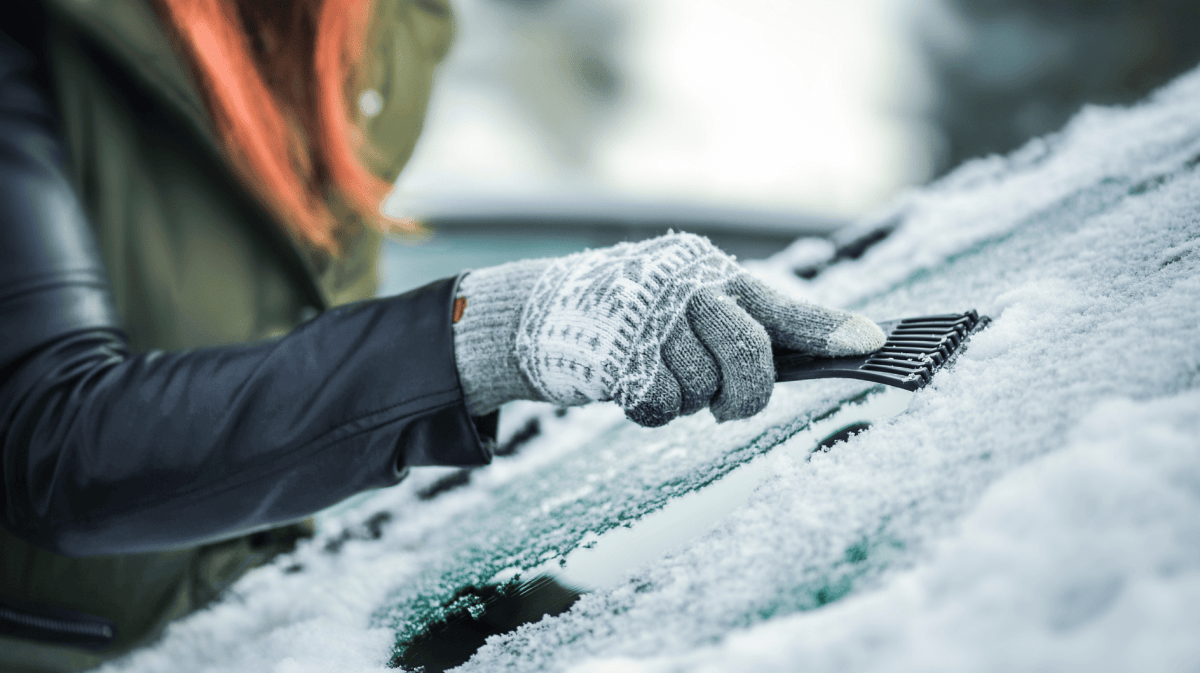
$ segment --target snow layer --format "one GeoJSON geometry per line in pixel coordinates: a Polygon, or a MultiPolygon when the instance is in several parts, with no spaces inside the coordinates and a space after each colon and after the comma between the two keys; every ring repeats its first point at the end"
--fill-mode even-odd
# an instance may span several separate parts
{"type": "Polygon", "coordinates": [[[1062,451],[1016,469],[991,486],[949,537],[935,545],[928,562],[888,580],[881,590],[856,596],[826,608],[778,619],[730,636],[719,644],[680,656],[592,661],[570,668],[574,673],[688,671],[1000,671],[1024,670],[1139,671],[1195,670],[1200,655],[1196,635],[1200,620],[1200,518],[1200,462],[1196,457],[1200,423],[1200,395],[1194,390],[1142,403],[1118,397],[1100,402],[1070,434],[1070,442],[1062,451]]]}
{"type": "Polygon", "coordinates": [[[995,319],[951,367],[915,396],[908,412],[807,461],[787,449],[808,417],[867,387],[841,381],[781,385],[765,413],[745,421],[717,426],[706,412],[655,431],[631,427],[612,406],[585,407],[559,418],[531,404],[508,409],[506,433],[536,415],[546,431],[520,454],[474,474],[470,485],[423,503],[415,494],[445,472],[430,470],[325,519],[321,539],[238,583],[227,600],[171,627],[161,643],[108,666],[109,671],[362,671],[383,668],[398,634],[412,633],[457,586],[562,556],[596,534],[656,510],[677,493],[700,488],[748,460],[769,460],[773,475],[741,506],[701,537],[633,571],[617,586],[587,595],[567,613],[492,639],[462,671],[885,670],[1197,670],[1200,660],[1200,367],[1200,75],[1197,71],[1135,109],[1086,109],[1060,134],[1032,142],[1014,155],[972,161],[938,184],[908,195],[879,217],[900,219],[898,230],[859,260],[834,265],[808,283],[789,274],[786,259],[757,264],[755,270],[818,302],[855,307],[878,319],[978,308],[995,319]],[[363,524],[381,510],[393,517],[375,540],[363,524]]]}

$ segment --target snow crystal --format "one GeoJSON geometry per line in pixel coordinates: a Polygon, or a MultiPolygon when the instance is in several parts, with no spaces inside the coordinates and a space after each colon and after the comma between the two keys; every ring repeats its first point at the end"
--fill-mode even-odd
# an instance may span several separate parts
{"type": "Polygon", "coordinates": [[[807,420],[871,386],[842,380],[780,385],[764,414],[720,426],[705,412],[654,431],[630,426],[610,404],[572,410],[562,417],[534,404],[506,409],[506,432],[535,417],[544,431],[518,454],[470,475],[469,484],[426,501],[418,495],[447,471],[418,471],[409,481],[325,517],[320,539],[239,582],[225,601],[171,626],[161,642],[109,665],[107,671],[364,671],[384,668],[397,638],[417,632],[456,588],[563,556],[608,530],[660,510],[678,494],[702,488],[751,460],[766,461],[771,475],[744,503],[697,538],[631,570],[613,585],[586,595],[567,612],[492,638],[462,671],[1005,670],[1196,670],[1200,658],[1200,400],[1200,70],[1133,109],[1087,108],[1064,130],[1007,156],[975,160],[931,187],[905,195],[879,217],[898,222],[895,232],[860,258],[833,264],[809,282],[793,277],[788,254],[754,269],[815,301],[855,308],[878,320],[976,308],[995,319],[953,363],[913,397],[908,411],[807,460],[807,420]],[[379,540],[354,533],[378,511],[391,514],[379,540]]]}

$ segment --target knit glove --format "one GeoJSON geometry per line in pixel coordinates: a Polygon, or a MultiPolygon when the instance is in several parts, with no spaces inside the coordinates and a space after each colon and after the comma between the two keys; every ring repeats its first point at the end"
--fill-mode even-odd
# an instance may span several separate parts
{"type": "Polygon", "coordinates": [[[547,401],[566,406],[611,400],[623,408],[628,418],[643,426],[658,427],[678,416],[709,407],[718,421],[746,418],[764,409],[775,381],[771,344],[824,356],[858,355],[879,349],[886,340],[881,328],[861,315],[829,309],[787,298],[758,281],[703,237],[682,233],[549,259],[528,260],[470,272],[460,281],[453,327],[457,365],[470,413],[482,415],[513,399],[547,401]]]}

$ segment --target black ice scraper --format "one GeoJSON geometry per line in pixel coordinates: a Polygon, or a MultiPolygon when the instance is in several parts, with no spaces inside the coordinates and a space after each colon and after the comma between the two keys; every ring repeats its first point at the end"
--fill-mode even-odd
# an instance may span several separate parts
{"type": "Polygon", "coordinates": [[[987,325],[990,319],[971,310],[965,313],[917,317],[878,323],[888,337],[885,345],[878,351],[865,356],[830,358],[817,357],[797,351],[777,350],[774,355],[777,382],[824,378],[856,378],[914,391],[928,383],[934,372],[956,354],[971,334],[987,325]]]}

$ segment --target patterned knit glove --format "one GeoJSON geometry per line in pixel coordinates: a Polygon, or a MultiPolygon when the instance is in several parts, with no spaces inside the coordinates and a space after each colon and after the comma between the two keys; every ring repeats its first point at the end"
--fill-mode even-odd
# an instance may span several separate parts
{"type": "Polygon", "coordinates": [[[718,421],[746,418],[760,411],[768,402],[775,380],[771,343],[824,356],[858,355],[879,349],[886,341],[881,328],[862,316],[804,303],[782,296],[761,283],[703,237],[689,234],[670,234],[660,238],[579,253],[556,259],[528,260],[471,272],[460,282],[459,297],[466,299],[460,319],[454,324],[456,360],[470,411],[480,416],[513,399],[529,399],[572,405],[612,399],[638,424],[655,427],[708,406],[718,421]]]}

